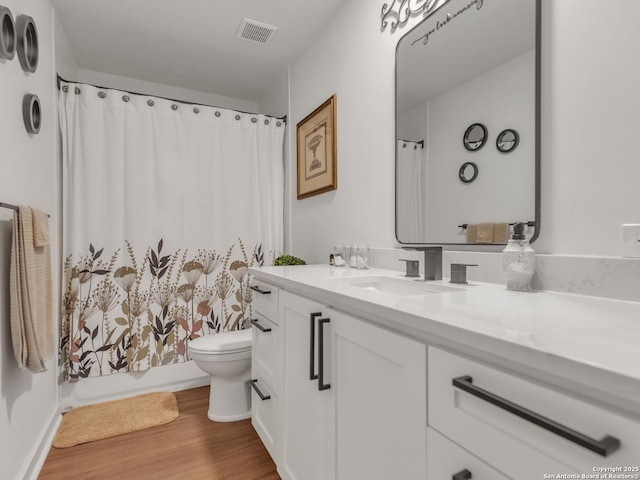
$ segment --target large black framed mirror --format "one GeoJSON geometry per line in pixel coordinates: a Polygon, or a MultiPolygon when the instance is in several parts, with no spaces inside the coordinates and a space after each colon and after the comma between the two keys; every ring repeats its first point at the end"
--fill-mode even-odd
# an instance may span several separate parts
{"type": "Polygon", "coordinates": [[[437,8],[398,41],[396,53],[396,238],[400,244],[468,244],[465,229],[458,226],[492,222],[500,223],[531,222],[526,237],[533,241],[538,237],[540,229],[540,0],[442,0],[437,8]],[[467,148],[463,139],[473,123],[485,126],[489,140],[483,148],[467,148]],[[512,148],[507,155],[491,145],[500,133],[508,129],[518,132],[517,148],[512,148]],[[482,172],[473,182],[461,182],[460,165],[473,161],[482,172]],[[425,143],[423,149],[402,149],[400,140],[425,143]]]}

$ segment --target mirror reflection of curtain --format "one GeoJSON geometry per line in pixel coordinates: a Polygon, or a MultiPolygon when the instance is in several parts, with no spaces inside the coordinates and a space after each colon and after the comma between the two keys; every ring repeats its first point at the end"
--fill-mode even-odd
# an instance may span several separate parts
{"type": "Polygon", "coordinates": [[[60,358],[63,379],[70,380],[119,372],[143,371],[152,367],[188,361],[188,340],[216,332],[245,328],[252,310],[247,267],[283,249],[283,153],[284,123],[276,118],[211,107],[182,104],[159,98],[129,94],[114,90],[101,90],[88,84],[63,84],[58,100],[63,152],[63,244],[65,263],[63,270],[60,358]]]}
{"type": "Polygon", "coordinates": [[[399,240],[404,243],[420,243],[426,238],[426,224],[427,200],[425,187],[426,173],[426,158],[422,144],[413,141],[397,140],[397,147],[397,219],[397,235],[399,240]]]}

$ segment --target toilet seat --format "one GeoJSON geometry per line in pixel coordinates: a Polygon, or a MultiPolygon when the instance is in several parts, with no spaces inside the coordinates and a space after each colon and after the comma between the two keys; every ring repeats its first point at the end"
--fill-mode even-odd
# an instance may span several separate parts
{"type": "Polygon", "coordinates": [[[210,355],[225,355],[247,351],[251,349],[252,341],[252,328],[242,330],[217,333],[218,334],[206,335],[189,341],[188,347],[191,352],[210,355]]]}

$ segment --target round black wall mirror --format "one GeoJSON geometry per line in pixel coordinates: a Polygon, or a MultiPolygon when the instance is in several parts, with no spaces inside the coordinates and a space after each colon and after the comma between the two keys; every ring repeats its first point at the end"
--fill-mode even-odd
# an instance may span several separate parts
{"type": "Polygon", "coordinates": [[[25,15],[21,15],[17,17],[16,24],[18,36],[17,49],[20,63],[24,71],[32,73],[36,71],[38,63],[39,53],[37,28],[32,17],[25,15]]]}
{"type": "Polygon", "coordinates": [[[467,128],[464,134],[463,141],[464,146],[467,150],[472,151],[476,151],[482,148],[485,144],[488,136],[486,127],[480,123],[474,123],[467,128]]]}
{"type": "Polygon", "coordinates": [[[13,59],[16,50],[15,31],[15,25],[13,17],[10,11],[7,7],[0,5],[0,58],[9,60],[13,59]]]}
{"type": "Polygon", "coordinates": [[[478,174],[478,166],[473,162],[466,162],[460,167],[459,172],[459,176],[460,180],[464,183],[471,183],[477,178],[478,174]]]}
{"type": "Polygon", "coordinates": [[[39,133],[41,125],[41,108],[38,96],[33,94],[28,94],[23,97],[23,119],[27,132],[34,135],[39,133]]]}
{"type": "Polygon", "coordinates": [[[519,140],[519,135],[517,131],[512,129],[504,129],[498,136],[496,140],[496,146],[499,152],[504,153],[509,153],[514,150],[518,146],[519,140]]]}

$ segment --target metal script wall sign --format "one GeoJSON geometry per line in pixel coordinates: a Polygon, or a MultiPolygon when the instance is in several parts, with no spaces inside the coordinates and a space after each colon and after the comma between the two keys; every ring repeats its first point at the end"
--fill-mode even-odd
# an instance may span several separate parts
{"type": "Polygon", "coordinates": [[[437,6],[444,2],[441,0],[392,0],[391,4],[384,3],[382,7],[381,16],[381,32],[389,25],[392,33],[399,27],[404,27],[411,17],[422,14],[424,17],[437,8],[437,6]]]}
{"type": "Polygon", "coordinates": [[[425,35],[416,40],[411,44],[412,46],[420,42],[425,46],[428,42],[431,34],[445,27],[450,22],[454,19],[468,10],[475,5],[476,10],[480,10],[483,5],[483,0],[471,0],[468,4],[453,14],[449,13],[447,14],[445,19],[436,21],[436,26],[428,31],[425,35]]]}

